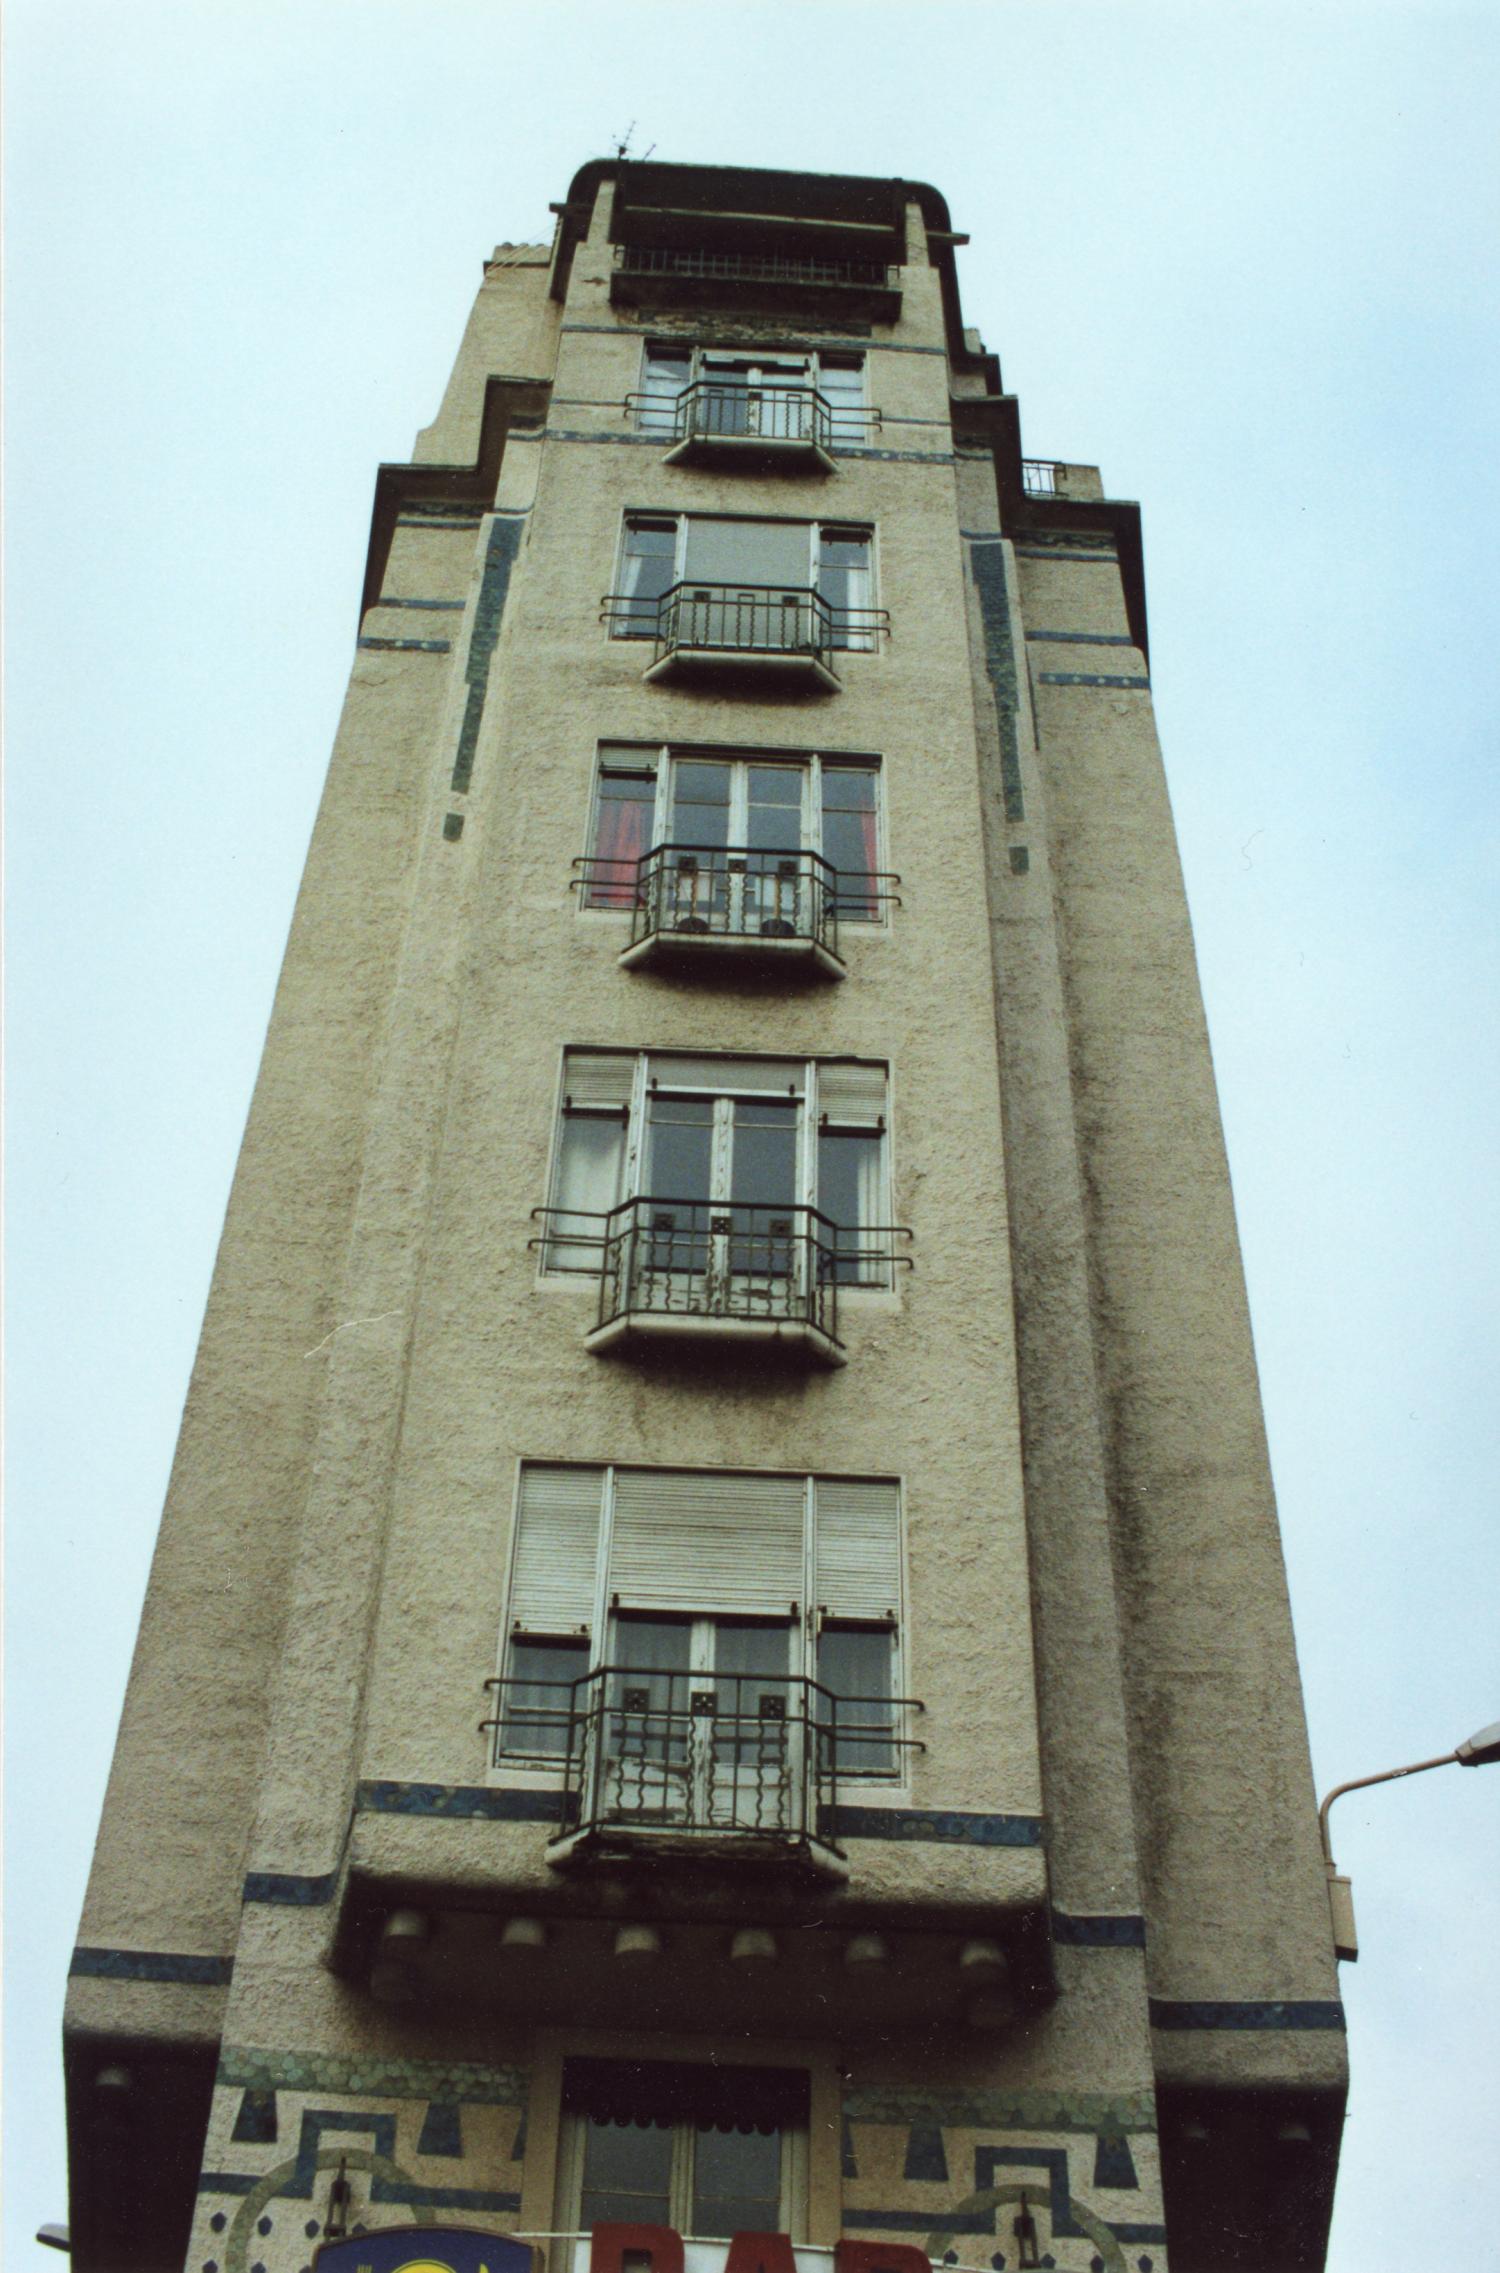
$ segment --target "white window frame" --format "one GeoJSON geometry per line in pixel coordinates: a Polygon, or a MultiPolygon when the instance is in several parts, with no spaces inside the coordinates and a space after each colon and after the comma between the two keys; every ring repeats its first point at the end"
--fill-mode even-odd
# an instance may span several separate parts
{"type": "MultiPolygon", "coordinates": [[[[821,543],[825,534],[863,539],[867,542],[869,590],[858,611],[872,617],[872,623],[835,648],[839,654],[878,654],[880,643],[877,596],[880,584],[877,556],[877,530],[874,523],[832,515],[815,519],[760,513],[694,512],[631,506],[623,510],[613,590],[617,594],[625,594],[627,545],[630,528],[637,523],[675,524],[675,538],[672,573],[668,590],[687,582],[686,559],[689,527],[695,521],[806,529],[808,537],[807,591],[820,592],[821,543]]],[[[641,639],[652,634],[622,627],[625,620],[617,617],[605,622],[605,636],[611,640],[641,639]]],[[[800,591],[805,587],[787,582],[787,591],[800,591]]]]}
{"type": "MultiPolygon", "coordinates": [[[[742,769],[730,809],[729,840],[731,847],[744,845],[747,798],[743,771],[752,765],[782,766],[803,771],[801,850],[823,857],[823,772],[862,771],[874,776],[875,862],[870,874],[889,874],[889,853],[886,837],[885,764],[879,752],[768,748],[686,743],[651,744],[602,739],[596,746],[587,823],[585,859],[597,858],[602,803],[600,788],[610,766],[655,777],[652,827],[646,853],[677,840],[667,825],[673,803],[675,767],[695,761],[729,763],[742,769]],[[622,755],[627,752],[640,762],[627,769],[622,755]]],[[[889,900],[878,894],[874,916],[851,915],[840,909],[839,921],[856,924],[862,934],[890,929],[889,900]]],[[[578,913],[589,916],[629,917],[629,903],[589,907],[587,889],[577,892],[578,913]]]]}
{"type": "MultiPolygon", "coordinates": [[[[631,1616],[672,1618],[692,1627],[689,1667],[708,1676],[713,1670],[711,1629],[726,1621],[760,1620],[762,1612],[704,1602],[700,1608],[669,1607],[656,1611],[638,1601],[617,1607],[611,1569],[615,1530],[617,1482],[620,1476],[762,1476],[801,1483],[803,1498],[802,1582],[799,1596],[787,1606],[788,1676],[817,1681],[820,1639],[827,1629],[884,1632],[890,1643],[892,1756],[889,1768],[840,1767],[840,1777],[887,1792],[905,1790],[908,1780],[903,1714],[896,1703],[903,1695],[908,1623],[906,1497],[903,1479],[887,1476],[840,1476],[826,1472],[640,1466],[634,1463],[579,1463],[518,1461],[513,1493],[503,1615],[500,1626],[496,1671],[502,1681],[509,1671],[512,1642],[588,1644],[588,1673],[611,1663],[618,1618],[631,1616]],[[515,1599],[526,1475],[531,1471],[557,1468],[591,1470],[599,1475],[600,1498],[591,1608],[587,1628],[519,1621],[515,1599]],[[818,1601],[818,1487],[876,1483],[894,1492],[894,1597],[887,1614],[832,1608],[818,1601]]],[[[503,1747],[504,1695],[502,1687],[489,1771],[492,1781],[528,1775],[555,1786],[563,1771],[553,1755],[503,1747]]],[[[780,1617],[765,1613],[765,1624],[781,1624],[780,1617]]]]}
{"type": "Polygon", "coordinates": [[[863,348],[780,348],[762,343],[679,342],[657,338],[643,342],[636,420],[637,430],[669,439],[676,432],[676,411],[683,392],[703,380],[713,381],[712,365],[717,361],[742,363],[746,366],[745,383],[749,389],[766,383],[762,375],[800,369],[807,383],[821,394],[825,369],[857,369],[860,379],[859,402],[838,403],[825,394],[834,421],[858,421],[858,434],[831,432],[830,443],[835,454],[869,445],[874,418],[869,398],[869,355],[863,348]],[[652,389],[649,383],[652,363],[682,358],[686,362],[686,375],[675,395],[652,389]],[[671,405],[670,423],[653,414],[653,408],[671,405]]]}
{"type": "MultiPolygon", "coordinates": [[[[552,2273],[572,2273],[586,2264],[589,2236],[580,2228],[588,2116],[564,2111],[561,2115],[556,2174],[555,2211],[556,2234],[553,2238],[552,2273]]],[[[780,2203],[777,2229],[799,2244],[807,2241],[810,2158],[808,2127],[799,2124],[781,2129],[780,2203]]],[[[668,2224],[688,2243],[698,2238],[690,2231],[694,2189],[693,2144],[696,2126],[684,2119],[670,2125],[673,2143],[668,2224]]],[[[728,2062],[713,2071],[720,2081],[734,2070],[728,2062]]],[[[708,2246],[728,2246],[717,2237],[709,2237],[708,2246]]],[[[674,2066],[698,2066],[707,2062],[672,2062],[674,2066]]]]}
{"type": "MultiPolygon", "coordinates": [[[[842,1131],[879,1136],[881,1145],[877,1202],[864,1229],[892,1225],[891,1068],[885,1061],[830,1058],[780,1060],[764,1056],[723,1056],[672,1051],[628,1051],[577,1047],[564,1050],[561,1064],[547,1189],[549,1214],[562,1211],[563,1148],[567,1120],[585,1116],[624,1121],[624,1138],[611,1208],[628,1200],[654,1197],[645,1183],[648,1102],[654,1088],[678,1095],[711,1098],[715,1103],[711,1200],[727,1199],[733,1105],[738,1097],[778,1098],[788,1094],[745,1076],[736,1087],[735,1068],[779,1064],[796,1069],[794,1092],[798,1107],[794,1190],[789,1205],[818,1208],[818,1142],[823,1123],[819,1089],[821,1069],[850,1064],[883,1068],[885,1101],[873,1124],[851,1119],[832,1124],[842,1131]],[[586,1059],[635,1059],[627,1104],[570,1105],[569,1068],[586,1059]],[[713,1068],[713,1080],[671,1075],[673,1067],[713,1068]]],[[[839,1300],[892,1293],[896,1269],[887,1263],[869,1277],[839,1279],[839,1300]]],[[[576,1283],[580,1273],[552,1266],[545,1239],[539,1249],[538,1282],[553,1285],[576,1283]]]]}

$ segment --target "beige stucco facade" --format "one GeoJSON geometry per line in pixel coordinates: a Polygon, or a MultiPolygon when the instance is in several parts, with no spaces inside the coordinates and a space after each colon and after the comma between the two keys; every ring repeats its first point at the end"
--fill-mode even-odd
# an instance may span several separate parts
{"type": "Polygon", "coordinates": [[[341,2156],[369,2227],[431,2217],[546,2238],[567,2230],[567,2063],[748,2064],[806,2078],[806,2135],[786,2216],[800,2241],[900,2238],[975,2268],[1016,2264],[1022,2215],[1058,2268],[1319,2264],[1343,2083],[1343,2043],[1288,1608],[1215,1090],[1147,678],[1138,519],[1084,466],[1022,472],[1015,406],[958,310],[947,210],[922,186],[596,165],[576,179],[551,245],[496,251],[437,418],[379,485],[361,636],[247,1130],[187,1407],[69,1991],[69,2075],[79,2264],[299,2273],[319,2241],[341,2156]],[[808,1688],[786,1685],[797,1806],[745,1864],[713,1823],[591,1830],[563,1765],[496,1740],[522,1475],[533,1467],[877,1480],[897,1488],[900,1576],[892,1627],[903,1739],[875,1774],[820,1783],[808,1688]],[[552,1198],[570,1051],[723,1062],[883,1068],[882,1172],[897,1262],[838,1287],[836,1335],[800,1341],[765,1288],[747,1339],[742,1292],[594,1351],[598,1280],[548,1269],[538,1214],[552,1198]],[[635,919],[580,890],[600,746],[878,762],[882,919],[839,925],[836,968],[736,947],[621,963],[635,919]],[[656,651],[607,620],[628,516],[742,517],[867,531],[877,630],[813,678],[656,651]],[[676,463],[635,407],[645,345],[862,357],[869,422],[830,462],[711,449],[676,463]],[[1208,2197],[1266,2225],[1261,2257],[1213,2256],[1208,2197]],[[709,262],[629,276],[631,247],[718,247],[709,262]]]}

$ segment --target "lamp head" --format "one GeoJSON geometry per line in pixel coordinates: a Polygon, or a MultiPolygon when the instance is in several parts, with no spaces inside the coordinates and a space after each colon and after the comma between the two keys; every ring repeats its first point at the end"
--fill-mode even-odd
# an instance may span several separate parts
{"type": "Polygon", "coordinates": [[[1460,1764],[1473,1767],[1500,1761],[1500,1721],[1484,1727],[1455,1748],[1455,1756],[1460,1764]]]}

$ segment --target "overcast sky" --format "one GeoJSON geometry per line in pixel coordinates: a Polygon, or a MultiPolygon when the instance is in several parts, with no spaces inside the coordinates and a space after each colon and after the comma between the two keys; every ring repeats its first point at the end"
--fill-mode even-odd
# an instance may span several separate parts
{"type": "MultiPolygon", "coordinates": [[[[949,196],[968,320],[1021,398],[1024,448],[1101,464],[1110,494],[1142,500],[1157,705],[1175,801],[1235,1182],[1319,1785],[1448,1748],[1500,1712],[1496,1522],[1496,121],[1500,118],[1500,10],[1379,0],[1298,4],[513,4],[513,0],[9,0],[9,2264],[55,2264],[28,2237],[66,2212],[57,2031],[68,1960],[140,1601],[217,1236],[311,821],[350,659],[375,468],[433,416],[482,262],[497,239],[543,239],[574,170],[634,126],[634,151],[714,161],[932,179],[949,196]]],[[[1481,2167],[1498,2097],[1500,1776],[1453,1769],[1341,1803],[1335,1841],[1353,1875],[1365,1954],[1343,1975],[1355,2079],[1330,2261],[1335,2273],[1431,2261],[1498,2268],[1493,2179],[1481,2167]]]]}

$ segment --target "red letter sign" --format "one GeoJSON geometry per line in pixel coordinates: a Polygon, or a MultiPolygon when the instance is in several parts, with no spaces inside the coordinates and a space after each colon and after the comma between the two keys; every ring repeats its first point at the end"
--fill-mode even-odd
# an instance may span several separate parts
{"type": "Polygon", "coordinates": [[[680,2235],[672,2229],[645,2224],[618,2222],[599,2222],[592,2228],[590,2273],[641,2273],[640,2259],[645,2258],[651,2273],[683,2273],[683,2247],[680,2235]]]}
{"type": "Polygon", "coordinates": [[[736,2233],[731,2240],[723,2273],[796,2273],[794,2253],[789,2236],[783,2233],[749,2231],[736,2233]]]}
{"type": "Polygon", "coordinates": [[[906,2244],[840,2239],[836,2245],[834,2273],[932,2273],[930,2260],[924,2251],[906,2244]]]}

